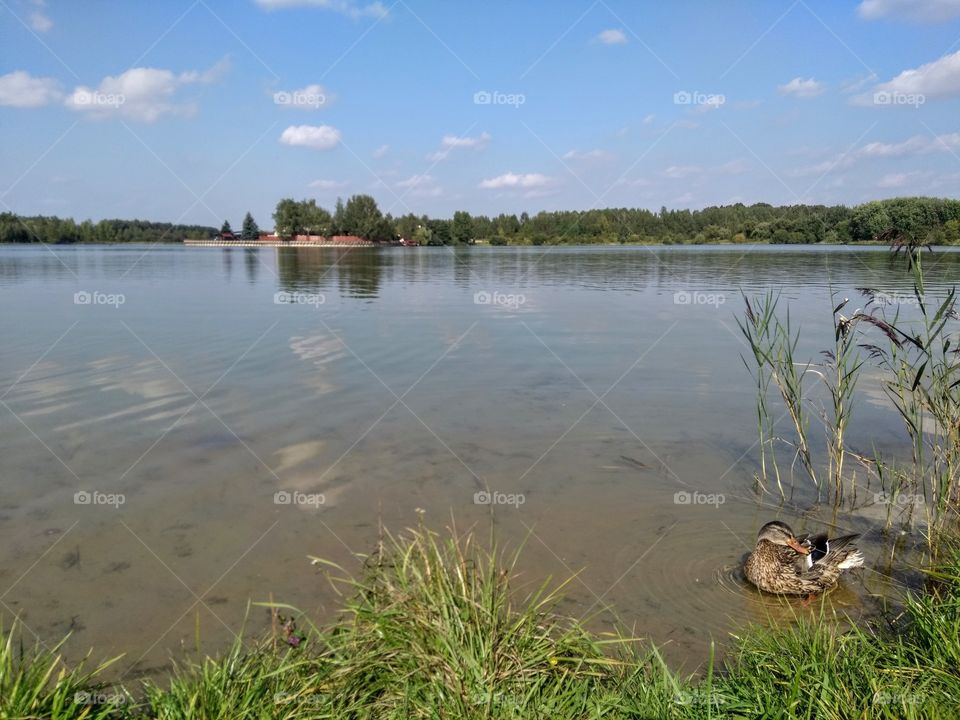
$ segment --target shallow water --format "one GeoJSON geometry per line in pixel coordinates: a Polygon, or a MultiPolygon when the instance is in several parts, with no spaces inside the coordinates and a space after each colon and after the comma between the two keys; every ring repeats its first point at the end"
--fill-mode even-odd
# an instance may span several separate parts
{"type": "MultiPolygon", "coordinates": [[[[126,654],[120,673],[154,674],[184,647],[193,649],[198,625],[203,651],[220,650],[243,625],[253,634],[266,625],[265,611],[247,604],[272,598],[295,605],[319,620],[333,619],[339,601],[307,555],[324,556],[351,570],[376,545],[380,525],[395,531],[411,525],[474,527],[484,538],[493,524],[502,544],[527,543],[520,565],[524,582],[576,575],[561,609],[612,628],[614,613],[630,631],[664,645],[671,662],[696,670],[711,638],[722,641],[746,622],[782,622],[805,608],[759,595],[744,585],[737,569],[759,526],[776,516],[806,531],[826,527],[863,532],[868,564],[822,602],[858,617],[915,580],[899,558],[891,561],[879,532],[886,511],[873,506],[837,514],[818,508],[808,483],[798,476],[793,500],[783,509],[753,493],[758,460],[753,390],[735,317],[742,309],[740,294],[782,289],[794,322],[805,328],[800,357],[812,357],[830,343],[830,290],[862,306],[856,287],[870,286],[893,295],[910,292],[908,275],[882,249],[749,247],[498,249],[205,249],[170,246],[70,247],[0,247],[0,438],[0,612],[7,627],[14,614],[46,643],[73,631],[69,653],[126,654]],[[712,504],[683,503],[693,493],[717,496],[712,504]],[[476,504],[488,490],[510,505],[476,504]]],[[[851,445],[896,452],[904,447],[899,421],[866,379],[854,415],[851,445]]],[[[944,251],[927,260],[933,290],[957,279],[960,255],[944,251]]]]}

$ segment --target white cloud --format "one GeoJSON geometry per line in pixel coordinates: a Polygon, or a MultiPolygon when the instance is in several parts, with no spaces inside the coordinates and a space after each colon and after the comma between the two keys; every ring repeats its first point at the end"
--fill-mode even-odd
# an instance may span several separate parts
{"type": "Polygon", "coordinates": [[[669,166],[662,172],[666,177],[674,179],[682,179],[692,175],[703,173],[703,168],[695,165],[688,165],[686,166],[669,166]]]}
{"type": "Polygon", "coordinates": [[[778,86],[778,91],[784,95],[791,95],[799,98],[806,99],[814,97],[820,94],[824,91],[824,85],[813,78],[805,79],[799,76],[782,85],[778,86]]]}
{"type": "Polygon", "coordinates": [[[643,118],[642,123],[645,125],[649,125],[653,123],[655,119],[655,114],[648,114],[643,118]]]}
{"type": "Polygon", "coordinates": [[[319,84],[311,84],[302,88],[289,91],[283,90],[272,93],[274,103],[279,106],[288,109],[314,111],[333,103],[335,96],[319,84]]]}
{"type": "Polygon", "coordinates": [[[852,99],[853,104],[868,105],[876,104],[876,95],[884,93],[890,96],[910,97],[922,96],[925,100],[960,95],[960,50],[914,69],[905,70],[889,81],[876,85],[872,91],[857,96],[852,99]]]}
{"type": "Polygon", "coordinates": [[[338,181],[327,179],[318,179],[309,183],[310,188],[327,191],[344,188],[350,184],[346,181],[338,181]]]}
{"type": "Polygon", "coordinates": [[[50,30],[53,26],[53,22],[48,16],[41,12],[35,12],[30,15],[30,24],[33,29],[38,32],[44,33],[50,30]]]}
{"type": "Polygon", "coordinates": [[[949,152],[960,148],[960,132],[936,136],[928,135],[917,135],[899,143],[870,143],[860,148],[857,154],[861,157],[898,157],[907,155],[928,154],[936,152],[949,152]]]}
{"type": "Polygon", "coordinates": [[[711,174],[718,175],[728,175],[741,174],[747,172],[750,167],[749,163],[742,159],[738,159],[716,166],[708,167],[704,167],[697,165],[685,165],[669,166],[663,171],[663,175],[672,179],[683,179],[691,176],[711,174]]]}
{"type": "Polygon", "coordinates": [[[797,168],[786,174],[794,176],[821,174],[838,169],[847,169],[862,161],[879,158],[892,158],[945,152],[950,153],[960,152],[960,132],[938,135],[916,135],[898,143],[871,142],[836,158],[805,167],[797,168]]]}
{"type": "Polygon", "coordinates": [[[584,151],[570,150],[562,156],[562,160],[575,161],[592,161],[605,160],[611,157],[610,153],[600,149],[594,149],[589,151],[584,151]]]}
{"type": "Polygon", "coordinates": [[[106,76],[97,87],[77,86],[65,100],[65,105],[72,110],[85,113],[94,117],[105,117],[115,113],[133,120],[151,123],[166,114],[186,115],[196,110],[193,104],[175,102],[175,93],[186,85],[201,83],[206,84],[219,80],[229,68],[229,58],[224,58],[206,71],[189,71],[177,74],[169,70],[152,68],[132,68],[117,76],[106,76]]]}
{"type": "Polygon", "coordinates": [[[858,91],[869,83],[875,82],[878,78],[876,74],[871,72],[862,76],[856,77],[842,83],[840,87],[840,91],[845,94],[851,94],[858,91]]]}
{"type": "Polygon", "coordinates": [[[489,142],[491,137],[486,131],[475,137],[446,135],[442,138],[440,149],[427,155],[427,159],[431,161],[436,162],[447,158],[454,149],[483,149],[489,142]]]}
{"type": "Polygon", "coordinates": [[[738,159],[723,164],[714,168],[714,171],[721,174],[742,174],[747,172],[750,168],[750,163],[742,159],[738,159]]]}
{"type": "Polygon", "coordinates": [[[0,77],[0,106],[6,106],[22,108],[35,108],[59,101],[63,96],[59,82],[51,78],[34,77],[24,71],[15,71],[0,77]]]}
{"type": "Polygon", "coordinates": [[[900,188],[905,186],[912,180],[921,174],[917,171],[897,173],[886,174],[877,181],[876,186],[882,188],[900,188]]]}
{"type": "Polygon", "coordinates": [[[435,182],[434,178],[427,174],[415,174],[405,180],[396,183],[396,187],[406,189],[410,195],[424,197],[436,197],[442,194],[442,189],[435,182]]]}
{"type": "Polygon", "coordinates": [[[396,183],[397,187],[404,188],[411,188],[433,183],[433,177],[427,174],[415,174],[405,180],[396,183]]]}
{"type": "Polygon", "coordinates": [[[630,180],[621,177],[615,184],[616,186],[631,187],[651,187],[654,183],[650,180],[646,178],[638,178],[630,180]]]}
{"type": "Polygon", "coordinates": [[[551,181],[550,177],[538,173],[516,174],[509,172],[499,176],[483,180],[478,187],[486,189],[511,188],[533,188],[548,185],[551,181]]]}
{"type": "Polygon", "coordinates": [[[348,0],[256,0],[257,5],[264,9],[269,10],[304,7],[313,7],[333,11],[354,18],[371,17],[379,19],[384,17],[389,13],[386,7],[380,0],[364,5],[348,0]]]}
{"type": "Polygon", "coordinates": [[[619,29],[607,29],[598,34],[595,39],[599,42],[606,45],[623,44],[627,44],[627,38],[624,32],[619,29]]]}
{"type": "Polygon", "coordinates": [[[373,151],[372,156],[375,159],[379,159],[385,156],[389,150],[389,145],[383,144],[377,148],[373,151]]]}
{"type": "Polygon", "coordinates": [[[333,149],[341,140],[341,132],[332,126],[324,125],[319,126],[301,125],[287,127],[281,135],[279,142],[293,146],[303,146],[321,150],[333,149]]]}
{"type": "Polygon", "coordinates": [[[960,16],[960,0],[863,0],[858,7],[858,12],[861,17],[868,20],[872,20],[884,17],[902,18],[912,22],[929,23],[945,22],[960,16]]]}

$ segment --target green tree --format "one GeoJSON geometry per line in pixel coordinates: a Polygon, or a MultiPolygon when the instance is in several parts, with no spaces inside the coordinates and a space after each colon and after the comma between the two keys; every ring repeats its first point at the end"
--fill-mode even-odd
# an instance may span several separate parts
{"type": "Polygon", "coordinates": [[[303,220],[301,216],[301,205],[296,201],[290,198],[284,198],[278,202],[273,216],[276,234],[282,238],[288,238],[303,233],[303,220]]]}
{"type": "Polygon", "coordinates": [[[413,214],[409,213],[396,219],[394,226],[395,233],[400,237],[408,240],[413,239],[418,228],[423,224],[420,218],[413,214]]]}
{"type": "Polygon", "coordinates": [[[220,234],[223,235],[228,233],[232,233],[231,225],[228,220],[225,220],[220,230],[220,234]]]}
{"type": "Polygon", "coordinates": [[[473,223],[471,215],[467,212],[463,211],[457,211],[454,214],[450,229],[450,235],[451,241],[455,244],[467,244],[473,240],[473,223]]]}
{"type": "Polygon", "coordinates": [[[346,234],[358,236],[367,239],[383,239],[383,234],[392,234],[392,228],[387,230],[384,223],[384,218],[374,198],[368,195],[354,195],[347,200],[342,213],[342,226],[341,231],[346,234]]]}
{"type": "Polygon", "coordinates": [[[243,220],[241,234],[241,238],[245,240],[256,240],[260,236],[260,231],[258,226],[250,212],[247,212],[243,220]]]}
{"type": "Polygon", "coordinates": [[[332,233],[335,235],[341,235],[348,234],[345,228],[345,207],[342,199],[338,197],[335,206],[332,222],[332,233]]]}
{"type": "Polygon", "coordinates": [[[315,199],[301,201],[300,214],[305,234],[328,236],[332,234],[332,216],[327,210],[317,205],[315,199]]]}

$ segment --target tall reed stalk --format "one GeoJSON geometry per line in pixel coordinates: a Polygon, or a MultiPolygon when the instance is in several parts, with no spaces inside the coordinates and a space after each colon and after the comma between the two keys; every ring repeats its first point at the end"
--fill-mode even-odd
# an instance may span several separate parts
{"type": "MultiPolygon", "coordinates": [[[[780,296],[769,292],[764,296],[754,298],[753,303],[745,296],[746,311],[743,319],[737,318],[738,324],[751,349],[755,365],[755,375],[758,391],[758,424],[762,454],[769,447],[781,496],[784,492],[775,458],[774,440],[779,439],[795,447],[795,460],[799,459],[805,471],[819,491],[820,481],[813,460],[809,442],[809,418],[805,404],[803,381],[811,363],[796,363],[795,354],[800,335],[792,327],[788,309],[782,321],[776,311],[780,296]],[[775,435],[775,422],[767,404],[768,390],[771,382],[775,385],[793,425],[794,437],[792,442],[775,435]]],[[[765,456],[762,465],[762,481],[767,482],[765,456]]]]}

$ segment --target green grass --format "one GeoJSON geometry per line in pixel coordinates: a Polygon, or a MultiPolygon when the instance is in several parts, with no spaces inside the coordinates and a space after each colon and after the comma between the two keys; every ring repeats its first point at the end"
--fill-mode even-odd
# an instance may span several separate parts
{"type": "Polygon", "coordinates": [[[422,529],[386,541],[382,551],[368,558],[365,576],[353,580],[328,563],[322,565],[344,594],[344,614],[329,628],[318,628],[289,608],[274,605],[277,631],[256,645],[235,645],[225,656],[180,664],[166,681],[130,690],[98,687],[104,667],[90,671],[64,668],[54,652],[18,649],[12,631],[0,651],[0,718],[91,718],[233,720],[272,718],[437,718],[584,718],[960,718],[960,550],[945,551],[923,594],[906,598],[906,613],[882,626],[851,627],[839,618],[807,619],[773,629],[756,627],[735,639],[729,658],[721,664],[704,657],[705,671],[697,678],[674,674],[648,644],[627,638],[594,634],[556,612],[559,587],[521,588],[513,571],[516,557],[478,547],[472,537],[439,536],[422,529]],[[114,704],[89,701],[113,697],[114,704]]]}

